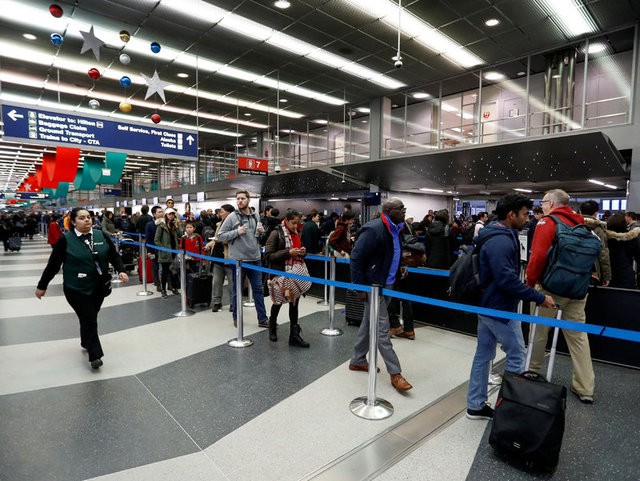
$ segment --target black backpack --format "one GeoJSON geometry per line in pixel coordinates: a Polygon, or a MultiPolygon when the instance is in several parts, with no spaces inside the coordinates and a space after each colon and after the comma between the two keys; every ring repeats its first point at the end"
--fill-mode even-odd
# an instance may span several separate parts
{"type": "Polygon", "coordinates": [[[483,292],[483,287],[480,280],[479,256],[482,245],[489,239],[497,235],[503,235],[498,231],[484,237],[481,241],[477,242],[475,247],[466,251],[454,262],[449,271],[449,296],[452,301],[476,306],[480,304],[483,292]]]}
{"type": "Polygon", "coordinates": [[[561,221],[557,216],[549,215],[556,222],[556,233],[552,244],[546,256],[546,263],[540,283],[544,289],[556,295],[573,299],[583,299],[587,293],[593,271],[594,263],[598,260],[601,250],[601,242],[598,236],[594,233],[584,224],[578,224],[574,226],[570,226],[561,221]]]}

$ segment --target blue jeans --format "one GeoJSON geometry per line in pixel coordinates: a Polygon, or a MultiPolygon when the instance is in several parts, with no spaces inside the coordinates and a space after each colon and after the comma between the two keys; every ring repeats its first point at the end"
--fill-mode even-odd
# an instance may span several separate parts
{"type": "Polygon", "coordinates": [[[488,398],[488,380],[491,361],[495,358],[497,342],[501,344],[506,354],[506,362],[505,371],[520,373],[524,370],[525,358],[525,347],[520,321],[509,320],[507,324],[501,319],[478,315],[478,325],[477,348],[472,364],[468,390],[467,407],[472,410],[481,410],[488,398]]]}
{"type": "MultiPolygon", "coordinates": [[[[259,323],[267,322],[268,318],[265,307],[262,285],[262,273],[255,270],[242,268],[241,285],[244,285],[245,280],[248,276],[252,292],[259,323]]],[[[232,274],[230,282],[231,296],[231,307],[233,315],[233,319],[237,321],[237,314],[236,283],[236,273],[235,266],[231,266],[231,270],[232,274]]],[[[242,261],[243,265],[249,264],[257,266],[261,266],[261,261],[242,261]]],[[[239,302],[243,302],[241,298],[239,302]]]]}

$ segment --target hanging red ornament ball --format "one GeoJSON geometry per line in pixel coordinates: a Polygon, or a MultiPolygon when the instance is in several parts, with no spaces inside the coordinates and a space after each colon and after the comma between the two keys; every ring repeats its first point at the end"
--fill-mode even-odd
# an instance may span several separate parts
{"type": "Polygon", "coordinates": [[[156,124],[160,123],[161,121],[162,120],[160,115],[156,113],[151,116],[151,120],[156,124]]]}
{"type": "Polygon", "coordinates": [[[62,17],[63,14],[63,10],[60,6],[56,4],[52,4],[49,8],[50,14],[55,17],[58,18],[62,17]]]}
{"type": "Polygon", "coordinates": [[[98,80],[101,76],[101,75],[98,69],[94,68],[92,68],[88,70],[88,75],[91,79],[96,80],[98,80]]]}

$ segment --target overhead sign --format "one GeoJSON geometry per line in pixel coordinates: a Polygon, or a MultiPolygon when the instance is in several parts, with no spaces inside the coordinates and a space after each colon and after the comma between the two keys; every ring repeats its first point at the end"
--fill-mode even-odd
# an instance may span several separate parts
{"type": "Polygon", "coordinates": [[[51,196],[47,193],[39,192],[16,192],[15,194],[15,198],[17,199],[28,200],[42,200],[47,199],[51,196]]]}
{"type": "Polygon", "coordinates": [[[268,173],[268,160],[264,159],[248,157],[244,157],[238,156],[238,172],[243,174],[258,175],[266,176],[268,173]]]}
{"type": "Polygon", "coordinates": [[[109,189],[104,189],[103,195],[108,196],[114,196],[118,197],[122,196],[122,190],[120,189],[113,189],[107,188],[109,189]]]}
{"type": "Polygon", "coordinates": [[[129,153],[158,154],[162,156],[178,158],[182,157],[192,159],[197,157],[197,134],[188,132],[167,129],[159,125],[136,124],[77,115],[60,111],[54,112],[21,106],[4,104],[1,109],[4,122],[4,139],[27,140],[32,143],[50,145],[67,145],[80,148],[87,147],[96,150],[115,150],[129,153]]]}

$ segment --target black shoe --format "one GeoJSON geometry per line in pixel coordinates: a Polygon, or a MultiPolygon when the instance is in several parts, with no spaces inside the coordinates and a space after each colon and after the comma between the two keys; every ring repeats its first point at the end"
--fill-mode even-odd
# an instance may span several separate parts
{"type": "Polygon", "coordinates": [[[267,320],[263,321],[258,323],[258,327],[265,328],[269,328],[269,321],[267,320]]]}
{"type": "Polygon", "coordinates": [[[491,420],[494,414],[494,410],[486,403],[481,409],[475,410],[467,409],[466,416],[468,419],[477,420],[491,420]]]}
{"type": "Polygon", "coordinates": [[[180,295],[180,291],[179,293],[178,289],[174,289],[176,288],[172,289],[172,293],[177,296],[180,295]]]}
{"type": "Polygon", "coordinates": [[[291,326],[291,330],[289,340],[289,345],[298,347],[309,348],[310,344],[305,341],[301,338],[301,330],[300,325],[296,324],[291,326]]]}
{"type": "Polygon", "coordinates": [[[168,295],[166,290],[162,290],[162,298],[164,299],[168,298],[168,295]]]}
{"type": "Polygon", "coordinates": [[[217,312],[221,310],[222,308],[222,304],[214,304],[214,306],[212,308],[212,312],[217,312]]]}
{"type": "Polygon", "coordinates": [[[101,360],[100,358],[92,361],[90,363],[92,369],[99,369],[103,364],[102,358],[101,360]]]}

